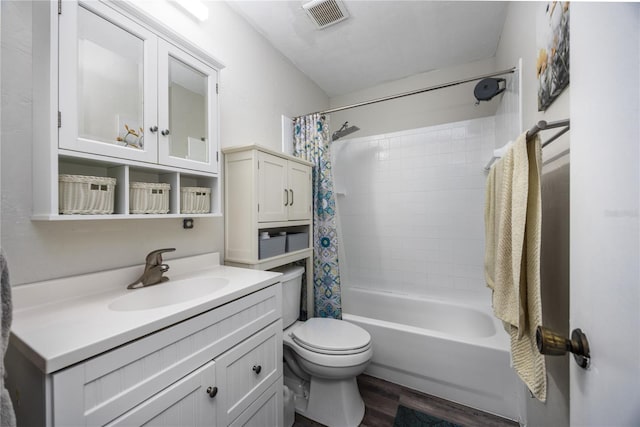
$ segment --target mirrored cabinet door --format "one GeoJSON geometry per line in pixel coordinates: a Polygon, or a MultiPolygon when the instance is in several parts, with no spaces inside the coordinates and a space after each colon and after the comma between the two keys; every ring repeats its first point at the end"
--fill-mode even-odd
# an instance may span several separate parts
{"type": "Polygon", "coordinates": [[[157,162],[157,36],[125,16],[98,2],[65,2],[65,13],[60,16],[60,76],[60,121],[59,148],[95,154],[148,162],[157,162]]]}
{"type": "Polygon", "coordinates": [[[159,163],[167,165],[208,172],[218,172],[217,150],[218,144],[217,138],[218,130],[214,124],[217,123],[217,96],[216,92],[217,74],[215,70],[187,53],[160,39],[158,47],[158,60],[159,74],[158,78],[159,140],[159,163]]]}

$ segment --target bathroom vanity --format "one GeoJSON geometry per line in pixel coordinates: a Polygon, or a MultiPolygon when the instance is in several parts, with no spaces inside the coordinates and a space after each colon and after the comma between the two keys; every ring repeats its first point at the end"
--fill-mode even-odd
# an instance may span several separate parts
{"type": "Polygon", "coordinates": [[[14,317],[11,340],[5,363],[8,377],[5,383],[12,396],[19,425],[61,426],[76,425],[139,425],[147,423],[186,426],[282,425],[282,352],[281,287],[278,273],[220,266],[218,253],[171,260],[170,281],[143,289],[127,290],[125,286],[139,275],[143,267],[139,266],[14,287],[14,317]]]}

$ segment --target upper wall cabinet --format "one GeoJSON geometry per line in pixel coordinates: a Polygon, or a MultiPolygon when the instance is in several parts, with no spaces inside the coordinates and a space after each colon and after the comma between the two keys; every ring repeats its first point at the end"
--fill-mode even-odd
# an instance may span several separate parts
{"type": "Polygon", "coordinates": [[[64,13],[60,14],[59,85],[60,126],[59,147],[75,151],[161,164],[208,172],[217,172],[217,133],[216,70],[184,50],[161,38],[144,26],[127,17],[105,4],[94,2],[64,2],[64,13]]]}
{"type": "MultiPolygon", "coordinates": [[[[70,215],[60,215],[58,175],[69,174],[116,178],[114,217],[134,217],[136,199],[131,193],[132,183],[169,184],[171,195],[167,215],[196,216],[181,199],[181,194],[203,194],[201,187],[212,191],[202,215],[220,215],[218,75],[222,63],[174,31],[125,1],[51,1],[33,2],[34,97],[34,219],[69,219],[70,215]]],[[[96,215],[85,215],[80,219],[94,219],[96,215]]]]}
{"type": "Polygon", "coordinates": [[[258,151],[258,222],[305,220],[311,219],[311,166],[262,151],[258,151]]]}

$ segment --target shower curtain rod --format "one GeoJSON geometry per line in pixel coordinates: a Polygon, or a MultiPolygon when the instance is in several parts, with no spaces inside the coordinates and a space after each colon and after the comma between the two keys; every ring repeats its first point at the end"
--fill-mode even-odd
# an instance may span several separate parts
{"type": "Polygon", "coordinates": [[[416,90],[388,96],[340,107],[318,112],[311,114],[326,114],[358,107],[395,99],[407,96],[413,95],[444,88],[450,87],[483,79],[513,73],[516,71],[516,66],[509,69],[487,74],[475,76],[475,77],[459,80],[437,85],[416,90]]]}

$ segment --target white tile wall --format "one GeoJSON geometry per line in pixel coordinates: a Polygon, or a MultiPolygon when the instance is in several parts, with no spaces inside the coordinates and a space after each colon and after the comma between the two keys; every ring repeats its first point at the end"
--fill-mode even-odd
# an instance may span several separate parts
{"type": "Polygon", "coordinates": [[[490,117],[382,135],[338,141],[333,144],[333,169],[337,193],[339,219],[343,248],[341,270],[343,286],[355,286],[402,293],[427,294],[445,288],[460,291],[482,291],[485,287],[483,273],[484,249],[484,196],[486,175],[482,169],[491,156],[495,142],[494,117],[490,117]]]}

